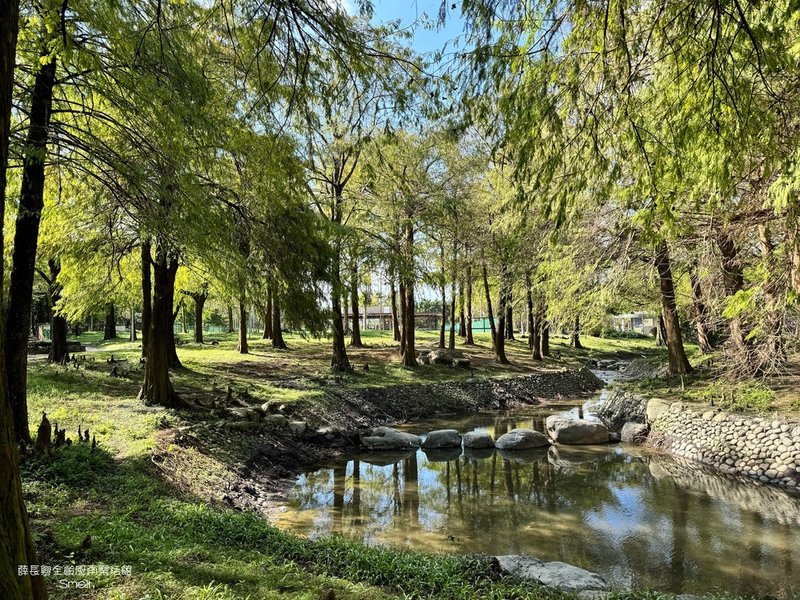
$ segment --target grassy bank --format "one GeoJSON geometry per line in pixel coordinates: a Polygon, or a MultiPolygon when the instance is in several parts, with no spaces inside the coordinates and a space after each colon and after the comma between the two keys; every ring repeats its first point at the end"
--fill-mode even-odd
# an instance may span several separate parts
{"type": "MultiPolygon", "coordinates": [[[[52,598],[179,599],[345,598],[364,599],[421,597],[438,598],[561,598],[557,592],[499,578],[484,559],[431,555],[368,547],[336,537],[320,541],[307,541],[275,529],[258,514],[238,512],[219,503],[217,490],[233,477],[230,463],[172,442],[182,427],[207,416],[144,406],[135,398],[140,377],[138,344],[122,341],[102,343],[87,336],[93,347],[81,368],[52,366],[38,359],[30,363],[29,392],[31,420],[37,420],[43,410],[75,439],[78,425],[96,435],[100,446],[93,452],[87,443],[55,449],[50,457],[30,457],[24,464],[25,493],[43,565],[130,566],[130,575],[111,571],[101,574],[48,577],[52,598]],[[178,452],[187,474],[160,467],[154,456],[178,452]],[[83,579],[92,582],[90,590],[71,587],[83,579]],[[190,489],[179,483],[189,478],[193,483],[190,489]],[[109,376],[115,365],[121,377],[109,376]]],[[[376,386],[413,381],[430,382],[470,377],[470,373],[442,367],[424,367],[412,372],[402,369],[388,338],[368,332],[371,347],[351,352],[356,364],[369,364],[371,368],[344,379],[332,380],[327,373],[327,344],[289,336],[290,351],[275,351],[253,338],[253,354],[246,356],[236,354],[234,336],[218,336],[219,345],[181,344],[179,354],[186,367],[173,375],[178,390],[187,395],[218,395],[229,386],[246,390],[259,400],[306,401],[322,394],[326,385],[376,386]]],[[[589,350],[575,352],[559,339],[552,345],[562,356],[535,368],[530,361],[523,341],[512,343],[510,353],[516,364],[507,368],[492,365],[487,339],[480,338],[478,349],[469,350],[477,374],[500,376],[580,364],[590,357],[658,353],[647,340],[585,340],[589,350]]],[[[434,334],[423,334],[423,345],[432,343],[434,334]]],[[[657,597],[642,591],[628,597],[657,597]]]]}

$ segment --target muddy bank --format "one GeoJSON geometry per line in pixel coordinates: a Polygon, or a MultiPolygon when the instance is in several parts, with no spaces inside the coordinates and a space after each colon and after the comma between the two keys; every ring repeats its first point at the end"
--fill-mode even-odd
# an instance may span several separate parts
{"type": "Polygon", "coordinates": [[[229,414],[227,418],[208,420],[168,431],[157,440],[152,461],[180,487],[212,502],[269,512],[271,498],[281,493],[292,478],[307,466],[333,458],[359,444],[358,433],[365,428],[380,425],[396,425],[412,420],[454,414],[466,414],[487,410],[501,410],[553,400],[585,396],[603,388],[603,382],[587,368],[572,370],[547,371],[523,376],[430,384],[411,384],[384,388],[328,389],[324,396],[283,405],[239,407],[237,411],[250,410],[252,418],[247,421],[229,414]]]}

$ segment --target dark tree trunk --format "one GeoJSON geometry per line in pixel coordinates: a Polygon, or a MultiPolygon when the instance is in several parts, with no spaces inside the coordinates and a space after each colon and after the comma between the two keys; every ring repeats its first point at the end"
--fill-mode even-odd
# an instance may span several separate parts
{"type": "Polygon", "coordinates": [[[694,311],[696,332],[700,351],[705,354],[712,352],[714,347],[712,341],[708,319],[708,310],[704,300],[704,296],[701,283],[697,272],[693,269],[690,275],[690,281],[692,292],[692,298],[694,311]]]}
{"type": "Polygon", "coordinates": [[[136,322],[136,310],[135,306],[130,306],[130,341],[137,341],[136,322]]]}
{"type": "Polygon", "coordinates": [[[181,303],[181,307],[182,329],[182,334],[188,334],[187,312],[186,305],[183,303],[181,303]]]}
{"type": "Polygon", "coordinates": [[[390,282],[390,295],[392,319],[393,337],[393,341],[401,341],[400,328],[398,320],[399,316],[398,314],[397,297],[397,293],[395,281],[395,273],[392,271],[390,282]]]}
{"type": "Polygon", "coordinates": [[[547,311],[547,304],[542,309],[540,319],[541,350],[542,357],[550,357],[549,334],[549,322],[546,317],[547,311]]]}
{"type": "Polygon", "coordinates": [[[195,304],[194,342],[202,344],[204,342],[203,321],[203,314],[204,306],[207,296],[205,293],[196,293],[192,296],[195,304]]]}
{"type": "Polygon", "coordinates": [[[116,315],[114,303],[108,303],[106,306],[104,325],[104,333],[103,340],[109,340],[116,339],[116,315]]]}
{"type": "Polygon", "coordinates": [[[506,308],[505,336],[507,340],[514,340],[513,310],[512,305],[513,299],[511,290],[508,293],[508,304],[506,308]]]}
{"type": "Polygon", "coordinates": [[[69,360],[69,356],[67,346],[68,328],[66,319],[56,313],[56,306],[60,299],[61,295],[61,286],[58,281],[58,276],[61,270],[59,259],[51,258],[48,262],[49,276],[42,275],[48,285],[48,289],[51,314],[51,340],[50,351],[48,357],[48,362],[64,364],[69,360]]]}
{"type": "Polygon", "coordinates": [[[227,306],[228,314],[228,333],[232,333],[235,331],[234,322],[234,318],[233,307],[230,305],[227,306]]]}
{"type": "Polygon", "coordinates": [[[451,350],[455,350],[456,318],[456,284],[454,279],[451,285],[450,321],[448,348],[451,350]]]}
{"type": "Polygon", "coordinates": [[[237,350],[240,354],[249,354],[248,341],[248,327],[247,323],[248,317],[248,313],[246,307],[246,299],[245,294],[243,291],[240,296],[238,307],[239,307],[239,332],[237,350]]]}
{"type": "Polygon", "coordinates": [[[510,283],[506,267],[502,266],[499,301],[498,308],[498,320],[496,334],[494,337],[494,350],[496,362],[503,364],[509,364],[505,351],[505,321],[507,313],[507,304],[509,300],[510,292],[510,283]]]}
{"type": "Polygon", "coordinates": [[[405,346],[403,354],[403,366],[408,367],[417,367],[415,344],[415,313],[414,284],[412,280],[407,280],[404,287],[405,295],[405,307],[404,311],[405,331],[405,346]]]}
{"type": "Polygon", "coordinates": [[[344,327],[344,335],[350,334],[352,330],[351,325],[351,316],[349,304],[349,301],[350,289],[343,291],[342,298],[343,315],[344,327]]]}
{"type": "Polygon", "coordinates": [[[662,313],[658,317],[658,324],[656,332],[656,340],[657,346],[662,346],[666,345],[666,338],[667,340],[665,320],[662,313]]]}
{"type": "Polygon", "coordinates": [[[541,322],[539,317],[536,313],[533,296],[530,272],[526,274],[526,286],[528,318],[528,341],[532,359],[538,361],[542,361],[541,344],[541,332],[540,334],[541,322]]]}
{"type": "Polygon", "coordinates": [[[399,285],[400,305],[400,312],[399,316],[400,322],[400,345],[399,352],[401,356],[405,353],[406,345],[406,341],[407,322],[406,317],[407,309],[406,305],[407,297],[405,289],[405,283],[401,280],[399,285]]]}
{"type": "MultiPolygon", "coordinates": [[[[16,433],[14,408],[10,400],[6,370],[0,367],[0,479],[3,483],[0,487],[0,598],[11,600],[44,600],[47,596],[43,578],[17,574],[17,565],[40,564],[33,544],[23,497],[17,456],[16,443],[20,436],[16,433]]],[[[6,172],[8,156],[15,52],[17,38],[19,4],[17,0],[1,0],[0,5],[0,248],[4,241],[2,233],[5,213],[6,172]]],[[[5,316],[2,285],[0,285],[0,365],[5,364],[5,316]]],[[[0,282],[3,282],[3,261],[0,259],[0,282]]]]}
{"type": "Polygon", "coordinates": [[[473,329],[472,324],[473,320],[472,303],[473,288],[472,285],[472,274],[471,267],[469,264],[466,269],[466,287],[467,285],[466,300],[467,311],[466,320],[466,338],[465,345],[474,345],[473,329]]]}
{"type": "Polygon", "coordinates": [[[495,345],[495,341],[497,337],[497,330],[495,325],[490,290],[488,280],[488,274],[485,260],[482,265],[482,272],[483,284],[487,308],[487,317],[489,321],[493,345],[495,345]]]}
{"type": "Polygon", "coordinates": [[[151,244],[149,240],[142,240],[141,247],[142,277],[142,357],[146,356],[149,340],[152,318],[152,301],[151,256],[151,244]]]}
{"type": "Polygon", "coordinates": [[[282,333],[281,316],[280,304],[277,295],[274,294],[272,304],[272,347],[278,349],[286,349],[287,345],[284,340],[282,333]]]}
{"type": "Polygon", "coordinates": [[[352,369],[346,352],[344,327],[342,311],[340,301],[343,289],[340,271],[340,251],[337,249],[334,261],[333,272],[332,311],[332,334],[333,334],[331,367],[334,372],[350,372],[352,369]]]}
{"type": "Polygon", "coordinates": [[[571,333],[570,344],[573,347],[577,349],[583,349],[580,337],[581,332],[580,319],[579,315],[575,315],[574,324],[573,329],[571,333]]]}
{"type": "Polygon", "coordinates": [[[357,263],[354,259],[351,266],[351,277],[350,290],[352,310],[352,332],[350,345],[354,347],[363,347],[361,336],[361,329],[359,321],[360,317],[358,285],[358,268],[357,263]]]}
{"type": "Polygon", "coordinates": [[[440,282],[441,306],[441,322],[439,330],[439,348],[445,348],[445,336],[447,316],[446,285],[445,256],[444,241],[440,245],[440,259],[441,263],[440,282]]]}
{"type": "Polygon", "coordinates": [[[272,287],[270,286],[267,291],[267,299],[266,310],[264,316],[264,332],[262,338],[265,339],[272,339],[273,335],[272,319],[273,305],[273,296],[272,287]]]}
{"type": "Polygon", "coordinates": [[[757,370],[761,372],[771,372],[787,361],[787,355],[783,337],[783,320],[780,309],[781,301],[778,295],[775,282],[777,278],[776,269],[773,263],[773,253],[774,249],[767,224],[760,224],[758,228],[759,234],[759,244],[762,261],[768,275],[764,288],[764,295],[766,306],[766,312],[764,316],[763,334],[764,340],[758,361],[757,370]]]}
{"type": "Polygon", "coordinates": [[[464,282],[462,277],[459,282],[458,294],[459,300],[459,318],[458,333],[459,337],[465,338],[467,336],[466,327],[465,307],[464,288],[464,282]]]}
{"type": "MultiPolygon", "coordinates": [[[[31,441],[28,423],[27,404],[27,348],[32,301],[33,283],[41,213],[44,205],[45,159],[56,66],[54,57],[39,68],[35,78],[29,118],[29,127],[23,153],[23,170],[13,249],[6,323],[6,366],[8,389],[14,417],[14,423],[17,439],[27,443],[31,441]]],[[[6,85],[5,80],[0,85],[6,85]]]]}
{"type": "Polygon", "coordinates": [[[666,242],[662,242],[657,248],[654,263],[658,273],[663,315],[665,323],[669,361],[669,375],[683,374],[692,372],[692,368],[685,353],[677,310],[676,301],[668,248],[666,242]]]}
{"type": "Polygon", "coordinates": [[[174,350],[174,315],[173,308],[175,279],[179,263],[176,255],[169,256],[168,251],[159,244],[156,249],[156,259],[152,261],[153,277],[153,304],[145,367],[144,381],[138,397],[146,403],[170,407],[179,405],[179,398],[174,389],[169,376],[170,364],[174,350]]]}

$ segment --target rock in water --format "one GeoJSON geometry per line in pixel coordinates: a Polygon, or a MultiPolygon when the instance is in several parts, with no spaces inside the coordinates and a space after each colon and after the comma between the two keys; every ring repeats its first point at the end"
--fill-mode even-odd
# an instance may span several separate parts
{"type": "Polygon", "coordinates": [[[546,428],[548,433],[554,442],[562,444],[592,444],[607,443],[609,440],[609,432],[605,425],[601,423],[580,419],[573,419],[559,415],[551,415],[546,420],[546,428]]]}
{"type": "Polygon", "coordinates": [[[647,425],[640,423],[629,422],[624,424],[621,431],[620,438],[623,443],[641,443],[646,440],[649,430],[647,425]]]}
{"type": "Polygon", "coordinates": [[[545,586],[557,588],[570,593],[575,593],[587,590],[606,590],[606,582],[597,574],[578,567],[561,562],[545,562],[532,556],[520,555],[506,555],[495,557],[502,571],[524,580],[533,581],[545,586]]]}
{"type": "Polygon", "coordinates": [[[464,448],[480,449],[483,448],[494,448],[494,441],[491,435],[483,431],[472,431],[464,434],[462,439],[464,448]]]}
{"type": "Polygon", "coordinates": [[[495,443],[496,448],[504,450],[524,450],[542,447],[550,445],[550,442],[544,434],[531,429],[518,428],[500,436],[495,443]]]}
{"type": "Polygon", "coordinates": [[[371,430],[366,434],[361,436],[361,442],[364,447],[371,450],[394,450],[414,448],[418,448],[421,444],[421,438],[413,434],[398,431],[388,427],[378,427],[371,430]]]}
{"type": "Polygon", "coordinates": [[[447,448],[460,447],[462,442],[461,436],[457,430],[453,429],[447,429],[443,430],[437,430],[429,432],[422,444],[422,448],[447,448]]]}

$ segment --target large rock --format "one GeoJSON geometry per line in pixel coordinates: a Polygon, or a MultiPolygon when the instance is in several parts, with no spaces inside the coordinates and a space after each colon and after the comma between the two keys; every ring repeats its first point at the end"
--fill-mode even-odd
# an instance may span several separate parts
{"type": "Polygon", "coordinates": [[[601,421],[612,431],[620,431],[623,426],[626,422],[645,422],[646,416],[646,408],[648,400],[646,397],[623,390],[613,390],[608,393],[605,401],[597,414],[601,421]]]}
{"type": "Polygon", "coordinates": [[[416,435],[399,431],[388,427],[377,427],[361,436],[361,442],[364,447],[371,450],[396,450],[418,448],[421,444],[421,438],[416,435]]]}
{"type": "Polygon", "coordinates": [[[518,428],[500,436],[495,443],[496,448],[504,450],[527,450],[551,445],[548,439],[543,433],[530,429],[518,428]]]}
{"type": "Polygon", "coordinates": [[[646,409],[646,418],[648,423],[653,423],[658,417],[661,414],[670,407],[670,403],[664,400],[656,398],[653,398],[648,401],[646,409]]]}
{"type": "Polygon", "coordinates": [[[627,422],[622,428],[620,436],[623,443],[641,443],[645,441],[647,437],[649,429],[647,425],[641,423],[627,422]]]}
{"type": "Polygon", "coordinates": [[[604,424],[583,419],[574,419],[558,415],[551,415],[546,420],[546,428],[548,433],[554,442],[562,444],[592,444],[607,443],[609,440],[609,432],[604,424]]]}
{"type": "Polygon", "coordinates": [[[494,441],[491,435],[484,431],[472,431],[464,434],[462,439],[464,448],[480,449],[483,448],[494,448],[494,441]]]}
{"type": "Polygon", "coordinates": [[[561,562],[545,562],[532,556],[522,555],[506,555],[495,557],[502,572],[506,573],[521,579],[538,583],[545,586],[557,588],[570,593],[576,593],[587,590],[606,590],[606,582],[597,574],[578,567],[561,562]]]}
{"type": "Polygon", "coordinates": [[[461,436],[457,430],[453,429],[447,429],[443,430],[437,430],[429,432],[422,444],[422,448],[447,448],[460,447],[462,442],[461,436]]]}

